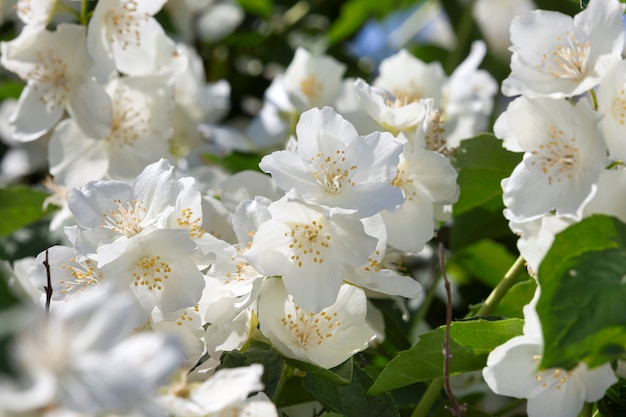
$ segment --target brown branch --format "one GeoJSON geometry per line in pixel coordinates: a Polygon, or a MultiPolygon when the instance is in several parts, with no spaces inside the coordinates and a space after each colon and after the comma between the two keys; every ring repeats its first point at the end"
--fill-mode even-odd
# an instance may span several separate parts
{"type": "Polygon", "coordinates": [[[447,395],[452,403],[452,407],[446,407],[454,417],[465,417],[466,406],[459,403],[453,393],[450,386],[449,370],[450,362],[452,355],[450,351],[450,328],[452,320],[452,310],[451,287],[445,271],[444,256],[444,248],[443,243],[440,242],[438,247],[439,251],[439,260],[441,273],[444,280],[447,297],[446,322],[446,327],[443,346],[444,364],[444,384],[447,395]]]}
{"type": "Polygon", "coordinates": [[[51,274],[48,255],[48,249],[46,249],[45,254],[45,260],[42,262],[46,270],[47,284],[44,288],[46,295],[46,301],[45,305],[46,313],[49,313],[50,306],[53,292],[51,280],[51,274]]]}

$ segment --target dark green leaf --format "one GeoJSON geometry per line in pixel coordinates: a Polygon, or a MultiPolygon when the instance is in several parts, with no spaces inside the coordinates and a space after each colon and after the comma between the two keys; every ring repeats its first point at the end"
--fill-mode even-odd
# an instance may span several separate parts
{"type": "Polygon", "coordinates": [[[247,12],[257,15],[265,19],[269,19],[271,17],[273,10],[273,0],[238,0],[239,5],[247,12]]]}
{"type": "Polygon", "coordinates": [[[542,292],[537,307],[544,335],[544,353],[541,366],[547,368],[557,367],[574,368],[582,359],[592,367],[622,355],[626,344],[626,311],[624,307],[626,300],[626,225],[614,218],[606,216],[594,216],[574,225],[557,235],[553,245],[539,268],[539,276],[542,292]]]}
{"type": "Polygon", "coordinates": [[[623,417],[626,413],[626,380],[621,378],[620,378],[616,384],[609,388],[602,399],[598,403],[598,408],[602,417],[623,417]]]}
{"type": "Polygon", "coordinates": [[[460,251],[454,254],[452,258],[449,262],[457,265],[468,272],[479,281],[493,288],[501,281],[504,275],[515,261],[516,258],[508,251],[504,245],[490,240],[482,240],[472,245],[464,248],[460,251]]]}
{"type": "Polygon", "coordinates": [[[518,283],[509,289],[506,294],[498,304],[491,314],[511,318],[523,318],[523,314],[522,310],[524,306],[530,302],[533,297],[537,286],[534,279],[528,279],[518,283]]]}
{"type": "Polygon", "coordinates": [[[330,27],[327,33],[328,42],[331,46],[347,38],[355,33],[363,24],[368,18],[370,14],[370,0],[351,0],[344,3],[339,16],[330,27]]]}
{"type": "Polygon", "coordinates": [[[48,211],[42,209],[44,200],[49,196],[46,193],[23,187],[15,187],[11,188],[0,189],[0,236],[4,236],[9,234],[40,219],[53,210],[51,206],[48,211]]]}
{"type": "MultiPolygon", "coordinates": [[[[450,351],[453,358],[450,362],[450,374],[452,375],[481,369],[485,366],[488,354],[497,346],[522,333],[523,320],[511,319],[493,321],[482,319],[468,321],[457,321],[452,323],[450,329],[450,351]]],[[[416,344],[409,350],[402,352],[387,365],[370,390],[371,394],[375,395],[417,382],[429,380],[443,376],[443,355],[442,350],[445,330],[443,326],[420,336],[416,344]]]]}
{"type": "Polygon", "coordinates": [[[500,184],[501,180],[509,176],[515,167],[522,159],[522,154],[510,152],[502,147],[502,141],[489,134],[483,134],[470,139],[463,140],[454,155],[454,164],[459,172],[458,183],[461,191],[458,202],[454,206],[454,215],[456,216],[490,201],[496,197],[501,197],[502,191],[500,184]]]}
{"type": "Polygon", "coordinates": [[[455,251],[473,243],[487,238],[502,241],[510,238],[513,245],[516,237],[512,234],[507,221],[502,214],[504,206],[501,196],[498,196],[480,206],[455,216],[453,225],[451,229],[450,242],[451,249],[455,251]]]}
{"type": "Polygon", "coordinates": [[[258,363],[262,364],[264,368],[264,372],[262,377],[262,381],[265,387],[264,391],[268,397],[273,398],[278,388],[282,373],[284,363],[283,359],[278,353],[273,350],[253,347],[244,352],[234,351],[224,352],[221,357],[221,363],[218,369],[227,368],[234,368],[244,366],[248,366],[254,363],[258,363]]]}
{"type": "Polygon", "coordinates": [[[348,359],[343,363],[331,369],[325,369],[310,363],[288,358],[284,358],[286,362],[295,367],[302,370],[307,371],[307,374],[312,374],[331,383],[341,385],[348,385],[352,379],[352,359],[348,359]]]}
{"type": "Polygon", "coordinates": [[[542,292],[536,309],[541,319],[544,338],[544,353],[541,366],[547,368],[555,367],[574,368],[582,359],[592,367],[622,355],[626,344],[626,284],[626,225],[615,218],[604,216],[592,216],[568,228],[557,235],[551,248],[539,268],[539,276],[542,292]]]}
{"type": "Polygon", "coordinates": [[[19,81],[8,81],[4,80],[0,85],[0,100],[11,99],[15,99],[19,98],[24,87],[24,83],[19,81]]]}
{"type": "Polygon", "coordinates": [[[341,414],[346,417],[399,417],[398,411],[390,394],[386,394],[374,397],[367,394],[368,389],[372,386],[373,380],[368,374],[353,363],[353,379],[349,385],[337,385],[330,382],[315,375],[307,373],[304,380],[304,387],[322,403],[333,411],[341,414]]]}
{"type": "Polygon", "coordinates": [[[254,170],[259,171],[258,165],[263,155],[235,152],[225,157],[220,157],[213,155],[205,155],[206,159],[211,163],[224,167],[233,173],[239,172],[245,170],[254,170]]]}

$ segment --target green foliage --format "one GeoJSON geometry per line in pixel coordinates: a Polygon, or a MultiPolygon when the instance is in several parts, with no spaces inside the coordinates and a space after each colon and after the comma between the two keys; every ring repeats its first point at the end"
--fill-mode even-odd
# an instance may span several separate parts
{"type": "Polygon", "coordinates": [[[352,374],[353,368],[351,359],[346,360],[345,362],[331,369],[327,369],[305,362],[287,358],[286,361],[291,365],[308,373],[308,374],[313,375],[330,383],[341,385],[346,385],[350,383],[352,379],[352,374]]]}
{"type": "Polygon", "coordinates": [[[499,240],[512,238],[506,219],[501,215],[504,208],[500,183],[502,179],[508,177],[516,165],[522,160],[522,155],[508,151],[502,147],[502,142],[491,134],[482,134],[473,138],[463,140],[453,156],[452,162],[459,172],[458,183],[461,191],[458,202],[454,205],[453,210],[455,219],[450,238],[450,246],[453,251],[458,250],[486,238],[499,240]]]}
{"type": "Polygon", "coordinates": [[[538,274],[542,291],[536,310],[541,318],[544,340],[544,353],[541,366],[545,368],[558,367],[573,368],[582,360],[588,363],[591,368],[626,353],[626,311],[624,307],[626,300],[626,225],[618,220],[608,216],[594,216],[574,225],[557,235],[554,243],[541,265],[538,274]]]}
{"type": "Polygon", "coordinates": [[[25,187],[13,187],[9,188],[0,189],[0,236],[5,236],[44,217],[48,213],[52,211],[52,207],[47,211],[42,209],[43,203],[48,194],[25,187]]]}
{"type": "Polygon", "coordinates": [[[350,384],[344,386],[336,385],[331,382],[324,379],[314,377],[312,374],[307,373],[304,379],[304,387],[308,391],[323,404],[328,408],[346,417],[400,417],[391,395],[388,393],[378,396],[374,396],[368,395],[367,391],[373,385],[373,380],[366,372],[350,361],[353,367],[353,377],[350,384]]]}
{"type": "Polygon", "coordinates": [[[492,240],[485,239],[466,247],[454,254],[448,265],[455,264],[464,269],[481,282],[492,288],[498,284],[506,272],[515,261],[515,257],[511,254],[505,246],[492,240]]]}
{"type": "Polygon", "coordinates": [[[500,184],[501,180],[509,176],[515,167],[522,159],[522,154],[510,152],[502,147],[502,141],[491,134],[483,134],[473,138],[462,141],[460,147],[455,151],[453,162],[459,172],[458,181],[461,192],[458,202],[454,206],[454,215],[457,216],[479,207],[489,202],[495,198],[501,199],[502,191],[500,184]]]}
{"type": "Polygon", "coordinates": [[[405,9],[413,4],[423,2],[420,0],[400,0],[390,1],[368,0],[348,0],[342,5],[340,13],[338,17],[330,27],[327,34],[327,38],[330,45],[336,44],[355,34],[363,25],[367,20],[373,17],[382,18],[391,12],[405,9]]]}
{"type": "MultiPolygon", "coordinates": [[[[496,320],[477,319],[453,322],[450,327],[450,351],[453,358],[450,362],[450,374],[453,375],[482,369],[485,366],[488,354],[497,346],[522,333],[523,320],[516,319],[496,320]]],[[[442,326],[434,330],[422,335],[416,344],[406,351],[402,352],[389,362],[370,390],[370,394],[376,395],[417,382],[429,380],[443,376],[443,341],[446,327],[442,326]]]]}
{"type": "Polygon", "coordinates": [[[253,347],[244,352],[234,351],[224,352],[221,357],[221,363],[218,369],[227,368],[232,368],[248,366],[254,363],[262,364],[264,368],[264,372],[262,377],[262,381],[265,387],[264,391],[271,399],[276,395],[280,384],[284,362],[283,358],[275,351],[258,347],[253,347]]]}
{"type": "Polygon", "coordinates": [[[598,407],[601,417],[621,417],[626,415],[626,380],[621,378],[620,378],[617,383],[608,389],[604,397],[598,403],[598,407]]]}
{"type": "Polygon", "coordinates": [[[269,19],[271,17],[273,10],[273,0],[237,0],[238,4],[247,12],[257,15],[265,19],[269,19]]]}
{"type": "Polygon", "coordinates": [[[221,166],[233,173],[236,173],[245,170],[259,170],[258,165],[263,156],[259,154],[251,154],[238,152],[234,152],[226,157],[220,157],[215,155],[207,154],[205,156],[210,163],[221,166]]]}

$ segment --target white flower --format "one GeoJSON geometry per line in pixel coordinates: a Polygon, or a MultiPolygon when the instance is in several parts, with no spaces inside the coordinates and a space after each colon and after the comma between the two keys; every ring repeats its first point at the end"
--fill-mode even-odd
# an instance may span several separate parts
{"type": "Polygon", "coordinates": [[[335,112],[333,108],[326,107],[321,110],[313,109],[303,113],[296,128],[297,136],[297,149],[293,151],[278,151],[264,157],[259,165],[262,170],[271,174],[278,186],[287,191],[293,188],[302,199],[308,202],[320,204],[331,209],[340,208],[349,213],[357,213],[359,217],[368,217],[384,209],[393,211],[403,203],[402,191],[390,185],[397,172],[398,157],[402,150],[402,143],[396,142],[390,133],[376,132],[364,137],[359,135],[352,125],[335,112]]]}
{"type": "Polygon", "coordinates": [[[522,94],[532,97],[545,97],[558,98],[574,96],[584,93],[598,84],[602,76],[601,72],[606,60],[620,59],[624,42],[624,30],[622,20],[625,6],[617,0],[592,0],[587,7],[573,18],[558,12],[535,10],[514,19],[510,27],[512,45],[511,74],[503,81],[502,88],[503,93],[508,96],[522,94]]]}
{"type": "Polygon", "coordinates": [[[348,215],[331,213],[322,207],[302,202],[294,198],[291,193],[280,200],[269,205],[268,209],[272,218],[260,225],[254,236],[251,247],[244,256],[256,270],[268,276],[279,275],[283,277],[287,290],[293,295],[297,303],[308,311],[317,312],[335,302],[345,274],[354,268],[366,263],[369,255],[375,251],[376,239],[366,234],[360,221],[348,215]]]}
{"type": "Polygon", "coordinates": [[[401,131],[409,131],[414,129],[423,119],[426,113],[427,106],[424,102],[424,97],[418,96],[412,96],[410,92],[399,90],[391,92],[382,88],[371,86],[361,79],[357,79],[354,83],[355,91],[364,109],[371,118],[382,127],[396,136],[401,131]]]}
{"type": "Polygon", "coordinates": [[[78,25],[60,24],[55,32],[25,28],[18,38],[0,44],[1,54],[0,61],[4,67],[18,74],[27,84],[21,95],[15,112],[11,120],[16,136],[22,140],[33,140],[44,134],[60,120],[65,109],[84,133],[93,137],[101,137],[107,134],[111,127],[110,101],[102,86],[90,76],[91,61],[86,51],[85,28],[78,25]]]}
{"type": "Polygon", "coordinates": [[[229,34],[240,24],[243,19],[245,14],[242,8],[235,1],[195,0],[169,0],[165,7],[169,14],[178,35],[189,42],[196,38],[209,42],[217,42],[229,34]]]}
{"type": "Polygon", "coordinates": [[[400,157],[397,175],[392,184],[402,189],[405,197],[405,202],[398,211],[392,213],[387,211],[381,211],[387,230],[388,245],[406,252],[418,253],[433,236],[435,229],[435,204],[450,204],[455,202],[458,197],[459,190],[456,180],[458,174],[447,158],[436,152],[421,148],[420,146],[407,143],[400,157]]]}
{"type": "Polygon", "coordinates": [[[584,205],[594,194],[600,173],[607,164],[606,147],[598,125],[599,119],[586,100],[581,100],[575,106],[566,101],[541,98],[532,100],[522,96],[510,104],[506,112],[502,114],[503,122],[498,121],[494,129],[497,136],[504,138],[504,144],[508,149],[524,151],[524,159],[514,170],[509,178],[502,180],[504,202],[508,209],[507,218],[517,223],[535,219],[553,210],[559,215],[565,215],[579,219],[584,205]]]}
{"type": "Polygon", "coordinates": [[[405,103],[418,102],[423,99],[430,98],[434,100],[434,106],[437,108],[441,106],[442,94],[442,90],[446,80],[446,76],[440,62],[425,63],[414,56],[406,50],[403,49],[394,55],[382,61],[379,67],[380,74],[373,83],[374,87],[381,88],[389,92],[398,100],[405,103]]]}
{"type": "Polygon", "coordinates": [[[128,241],[123,253],[115,256],[114,260],[103,266],[97,265],[105,274],[115,280],[120,287],[130,288],[138,299],[145,310],[151,312],[155,306],[165,313],[171,312],[193,306],[199,301],[204,284],[204,279],[192,258],[197,246],[189,237],[188,231],[183,230],[157,229],[141,233],[128,241]]]}
{"type": "MultiPolygon", "coordinates": [[[[147,229],[151,229],[162,225],[175,208],[177,199],[181,191],[181,185],[173,177],[173,167],[163,159],[158,162],[148,165],[131,185],[118,181],[97,181],[91,182],[81,189],[75,189],[70,192],[68,205],[82,231],[75,246],[78,252],[85,255],[96,253],[96,249],[103,250],[108,245],[112,245],[117,249],[109,252],[108,256],[122,253],[127,242],[134,236],[147,229]]],[[[98,257],[98,263],[102,265],[113,259],[98,257]]]]}
{"type": "Polygon", "coordinates": [[[42,30],[48,24],[52,16],[57,0],[18,0],[14,6],[16,10],[17,15],[22,22],[32,27],[36,27],[42,30]]]}
{"type": "Polygon", "coordinates": [[[509,48],[510,44],[510,24],[514,17],[530,11],[537,7],[532,0],[476,0],[473,5],[472,13],[479,28],[490,49],[497,54],[504,57],[508,60],[510,56],[509,48]]]}
{"type": "Polygon", "coordinates": [[[271,341],[274,346],[285,356],[315,364],[324,368],[331,368],[340,364],[356,353],[367,348],[368,344],[375,336],[375,332],[365,325],[367,305],[366,297],[362,290],[347,284],[342,285],[335,303],[315,313],[299,306],[287,292],[280,279],[270,278],[264,285],[259,302],[259,321],[261,330],[271,341]]]}
{"type": "Polygon", "coordinates": [[[319,107],[332,104],[340,88],[342,76],[346,68],[345,64],[340,63],[330,56],[316,56],[299,47],[296,51],[293,60],[287,68],[284,75],[284,87],[292,104],[301,112],[314,107],[319,107]]]}
{"type": "Polygon", "coordinates": [[[174,58],[175,44],[164,33],[163,29],[153,17],[163,6],[167,0],[99,0],[88,25],[88,36],[87,41],[89,53],[94,61],[94,71],[99,80],[106,82],[111,74],[117,70],[128,75],[147,75],[157,73],[160,68],[168,66],[174,58]],[[170,58],[164,62],[159,62],[164,58],[164,54],[170,58]]]}
{"type": "Polygon", "coordinates": [[[6,379],[0,379],[0,413],[40,413],[42,408],[67,410],[88,415],[99,415],[137,411],[144,415],[155,416],[159,414],[152,397],[160,385],[166,382],[171,373],[181,364],[182,358],[178,345],[174,339],[155,334],[133,334],[134,329],[146,319],[141,310],[128,295],[112,292],[102,287],[97,287],[66,303],[46,316],[41,312],[28,323],[16,337],[11,355],[20,373],[20,385],[6,379]]]}
{"type": "Polygon", "coordinates": [[[603,397],[606,390],[617,381],[609,363],[590,369],[582,362],[576,367],[570,370],[555,368],[543,370],[537,369],[543,353],[543,341],[539,319],[535,311],[535,306],[538,300],[540,291],[538,286],[534,299],[524,309],[525,322],[523,335],[515,337],[494,349],[489,355],[486,366],[483,370],[483,377],[493,392],[502,395],[528,399],[527,408],[529,417],[542,417],[546,416],[563,417],[576,417],[582,408],[584,402],[594,402],[603,397]]]}
{"type": "Polygon", "coordinates": [[[626,161],[626,61],[618,61],[613,64],[604,77],[597,91],[598,110],[603,116],[600,123],[607,145],[609,152],[609,159],[626,161]]]}
{"type": "Polygon", "coordinates": [[[248,398],[249,394],[263,390],[261,379],[263,372],[263,366],[259,364],[253,364],[249,366],[230,369],[221,369],[203,383],[188,383],[183,377],[182,381],[173,383],[168,387],[166,392],[160,395],[157,401],[164,411],[175,417],[216,417],[230,415],[257,417],[279,417],[276,409],[272,402],[263,394],[258,395],[248,398]]]}
{"type": "Polygon", "coordinates": [[[105,281],[104,275],[97,267],[97,262],[89,258],[77,256],[73,248],[65,246],[53,246],[38,254],[35,265],[29,269],[28,276],[35,287],[44,293],[44,287],[48,285],[47,280],[48,277],[47,270],[43,264],[47,257],[49,266],[52,290],[52,300],[56,301],[63,300],[79,294],[88,289],[105,281]]]}
{"type": "Polygon", "coordinates": [[[73,119],[62,121],[56,128],[50,140],[49,149],[50,172],[58,183],[85,184],[89,181],[106,178],[121,179],[133,179],[148,165],[170,155],[168,140],[172,134],[173,88],[167,84],[168,80],[164,77],[148,76],[117,78],[110,81],[105,87],[111,103],[111,111],[107,114],[95,116],[94,120],[104,124],[106,116],[111,122],[111,129],[103,137],[90,137],[81,131],[73,119]]]}
{"type": "Polygon", "coordinates": [[[447,148],[456,148],[461,140],[471,137],[488,128],[488,121],[493,109],[493,101],[498,89],[498,84],[488,72],[478,68],[486,53],[485,43],[481,41],[474,41],[472,46],[470,54],[454,71],[444,87],[444,103],[442,104],[445,121],[455,127],[446,132],[447,148]]]}
{"type": "Polygon", "coordinates": [[[383,267],[383,260],[387,246],[387,234],[384,222],[381,215],[376,215],[368,218],[362,219],[365,231],[369,235],[378,239],[376,250],[371,254],[366,264],[360,266],[354,270],[354,274],[348,274],[345,279],[346,282],[356,285],[368,290],[368,295],[374,294],[378,295],[382,294],[410,298],[418,298],[422,293],[422,288],[420,284],[410,276],[403,276],[392,270],[383,267]]]}

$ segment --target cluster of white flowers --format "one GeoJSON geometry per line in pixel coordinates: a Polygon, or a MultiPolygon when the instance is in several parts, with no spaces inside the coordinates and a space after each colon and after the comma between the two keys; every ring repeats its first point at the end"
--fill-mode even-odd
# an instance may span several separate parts
{"type": "MultiPolygon", "coordinates": [[[[542,277],[537,275],[540,263],[552,244],[556,233],[594,213],[609,214],[626,221],[621,192],[616,192],[616,186],[623,184],[626,173],[624,161],[626,63],[621,56],[624,46],[623,5],[617,0],[592,0],[586,9],[573,18],[556,12],[535,10],[515,18],[511,25],[511,73],[501,87],[506,96],[517,96],[495,123],[494,130],[507,150],[523,153],[523,160],[502,183],[506,217],[510,222],[511,229],[519,234],[518,248],[528,264],[529,272],[541,283],[542,277]]],[[[537,367],[543,352],[543,337],[539,320],[534,310],[540,293],[539,286],[534,300],[525,309],[526,324],[523,336],[514,338],[492,352],[483,374],[491,389],[499,394],[528,399],[528,412],[530,417],[549,415],[567,417],[577,416],[584,402],[597,401],[616,380],[609,363],[589,371],[583,362],[573,370],[553,369],[539,371],[537,367]]]]}
{"type": "MultiPolygon", "coordinates": [[[[447,156],[453,147],[487,127],[497,83],[478,67],[486,51],[483,42],[474,43],[470,56],[448,77],[438,63],[426,64],[404,50],[382,62],[374,84],[342,77],[346,67],[332,58],[297,49],[292,63],[267,91],[265,105],[244,135],[216,124],[228,109],[229,85],[224,81],[207,85],[199,56],[186,44],[173,41],[154,18],[167,0],[99,0],[86,26],[64,22],[49,30],[56,1],[21,1],[17,9],[25,27],[15,40],[0,43],[2,65],[27,83],[17,103],[10,105],[8,132],[16,142],[44,142],[55,194],[49,201],[63,206],[50,227],[62,231],[66,244],[49,248],[36,258],[20,284],[39,306],[49,303],[49,314],[36,314],[15,339],[14,360],[20,365],[18,381],[0,379],[0,412],[8,414],[85,415],[124,414],[206,416],[228,411],[269,417],[278,413],[265,395],[247,396],[263,389],[260,366],[217,371],[222,353],[243,348],[256,327],[282,355],[330,369],[342,363],[384,333],[367,321],[373,310],[366,297],[417,298],[422,290],[418,282],[389,268],[384,258],[388,247],[407,253],[418,253],[435,234],[439,222],[449,219],[450,207],[458,198],[457,174],[447,156]],[[201,153],[268,149],[283,148],[265,156],[259,167],[271,176],[247,170],[234,175],[197,164],[201,153]]],[[[175,23],[201,11],[191,2],[176,1],[175,23]]],[[[228,4],[230,16],[236,21],[236,6],[228,4]]]]}

